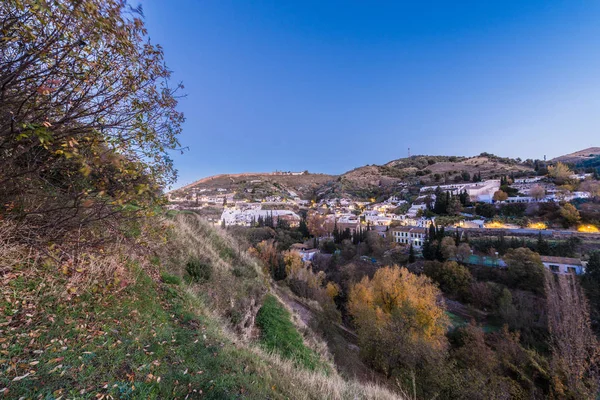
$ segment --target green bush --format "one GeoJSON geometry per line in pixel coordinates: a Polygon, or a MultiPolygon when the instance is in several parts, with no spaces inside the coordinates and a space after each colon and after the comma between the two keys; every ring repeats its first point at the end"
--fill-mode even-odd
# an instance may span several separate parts
{"type": "Polygon", "coordinates": [[[201,259],[196,257],[191,257],[186,265],[186,271],[192,281],[197,282],[203,282],[207,281],[211,278],[212,274],[212,266],[209,260],[205,259],[201,259]]]}
{"type": "Polygon", "coordinates": [[[265,299],[264,303],[257,315],[256,322],[261,331],[260,341],[267,349],[278,353],[283,357],[295,360],[298,364],[312,370],[316,369],[320,364],[318,355],[313,351],[304,345],[302,337],[291,321],[289,312],[284,308],[274,296],[268,295],[265,299]]]}
{"type": "Polygon", "coordinates": [[[170,284],[178,285],[182,282],[181,281],[180,277],[173,275],[171,275],[165,272],[161,273],[161,279],[163,283],[170,284]]]}

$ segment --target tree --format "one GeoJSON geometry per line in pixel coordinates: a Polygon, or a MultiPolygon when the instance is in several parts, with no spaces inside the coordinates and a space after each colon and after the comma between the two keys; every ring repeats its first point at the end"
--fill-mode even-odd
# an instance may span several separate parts
{"type": "Polygon", "coordinates": [[[327,295],[333,300],[339,295],[340,291],[340,287],[339,285],[335,283],[330,281],[331,282],[328,282],[325,288],[327,295]]]}
{"type": "Polygon", "coordinates": [[[587,266],[586,267],[585,274],[581,277],[582,284],[590,303],[590,312],[593,326],[597,332],[600,331],[600,251],[595,251],[590,254],[587,266]]]}
{"type": "Polygon", "coordinates": [[[287,251],[283,253],[283,258],[285,266],[286,276],[296,276],[299,270],[304,269],[304,263],[300,254],[296,251],[287,251]]]}
{"type": "Polygon", "coordinates": [[[498,202],[499,201],[504,201],[508,199],[508,194],[502,190],[499,190],[495,192],[493,196],[493,200],[498,202]]]}
{"type": "Polygon", "coordinates": [[[447,205],[446,210],[447,214],[452,215],[459,215],[462,211],[462,207],[463,205],[459,196],[454,196],[450,197],[449,202],[447,205]]]}
{"type": "Polygon", "coordinates": [[[414,248],[412,242],[410,245],[409,252],[409,256],[408,261],[409,263],[413,263],[416,261],[414,248]]]}
{"type": "MultiPolygon", "coordinates": [[[[0,218],[23,221],[40,233],[59,239],[82,226],[125,214],[134,217],[149,213],[153,206],[162,202],[162,190],[177,178],[168,152],[180,147],[177,139],[184,117],[176,109],[177,103],[176,92],[182,85],[169,86],[170,71],[165,65],[161,48],[149,42],[140,9],[134,9],[124,0],[94,0],[41,2],[33,0],[0,2],[0,24],[2,31],[0,74],[0,164],[0,218]]],[[[96,234],[112,235],[110,230],[97,229],[96,234]]]]}
{"type": "Polygon", "coordinates": [[[285,278],[285,265],[282,258],[280,259],[276,244],[272,238],[267,240],[264,240],[257,244],[256,248],[250,248],[249,253],[259,259],[263,264],[264,270],[266,274],[277,280],[285,278]]]}
{"type": "Polygon", "coordinates": [[[548,255],[550,249],[548,241],[544,239],[541,232],[538,233],[538,238],[536,244],[536,252],[542,255],[548,255]]]}
{"type": "Polygon", "coordinates": [[[471,255],[471,249],[468,243],[460,243],[458,247],[456,253],[456,257],[459,262],[464,262],[468,260],[471,255]]]}
{"type": "Polygon", "coordinates": [[[441,290],[445,293],[465,299],[469,296],[471,286],[473,279],[469,270],[465,267],[453,261],[448,261],[443,263],[435,261],[430,261],[425,264],[424,273],[440,285],[441,290]]]}
{"type": "Polygon", "coordinates": [[[312,236],[316,237],[320,237],[325,236],[328,232],[326,226],[325,227],[326,216],[321,214],[317,212],[313,212],[308,214],[306,222],[308,230],[312,236]]]}
{"type": "Polygon", "coordinates": [[[368,231],[366,237],[366,243],[368,247],[370,253],[375,256],[382,256],[387,247],[385,240],[378,232],[374,231],[368,231]]]}
{"type": "Polygon", "coordinates": [[[509,249],[504,256],[504,260],[508,267],[508,276],[514,286],[537,293],[543,293],[544,289],[544,277],[545,269],[539,255],[527,248],[509,249]]]}
{"type": "Polygon", "coordinates": [[[581,183],[579,190],[589,192],[592,197],[595,198],[600,198],[600,181],[588,179],[581,183]]]}
{"type": "Polygon", "coordinates": [[[298,230],[301,234],[303,238],[308,238],[310,235],[310,233],[307,225],[306,218],[302,218],[299,223],[298,230]]]}
{"type": "Polygon", "coordinates": [[[558,162],[556,165],[548,167],[548,176],[553,179],[556,184],[562,184],[566,182],[570,177],[572,173],[568,166],[561,162],[558,162]]]}
{"type": "Polygon", "coordinates": [[[543,199],[545,197],[546,193],[545,188],[540,185],[536,185],[531,188],[529,193],[531,197],[538,201],[543,199]]]}
{"type": "Polygon", "coordinates": [[[562,206],[560,210],[560,214],[563,220],[563,226],[566,228],[577,225],[581,221],[581,217],[579,211],[575,207],[575,206],[570,203],[567,203],[562,206]]]}
{"type": "Polygon", "coordinates": [[[441,241],[441,251],[442,255],[445,260],[455,257],[457,248],[455,244],[455,240],[451,237],[447,236],[449,237],[444,237],[441,241]]]}
{"type": "Polygon", "coordinates": [[[406,381],[422,376],[418,371],[423,371],[423,377],[427,370],[435,367],[444,356],[447,346],[445,334],[448,324],[448,320],[443,307],[438,302],[440,292],[425,275],[418,276],[411,273],[405,268],[393,267],[380,268],[371,279],[365,277],[350,289],[348,307],[356,325],[362,356],[377,369],[390,376],[395,375],[406,381]]]}

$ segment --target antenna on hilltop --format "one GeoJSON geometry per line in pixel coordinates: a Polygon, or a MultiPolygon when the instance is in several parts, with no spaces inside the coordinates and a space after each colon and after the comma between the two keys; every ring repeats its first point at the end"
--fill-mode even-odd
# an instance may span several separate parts
{"type": "Polygon", "coordinates": [[[411,157],[410,148],[409,146],[408,151],[408,158],[410,158],[411,157]]]}

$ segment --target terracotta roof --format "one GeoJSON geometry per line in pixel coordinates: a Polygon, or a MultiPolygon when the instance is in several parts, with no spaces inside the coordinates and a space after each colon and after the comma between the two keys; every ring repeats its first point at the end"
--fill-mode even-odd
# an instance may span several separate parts
{"type": "Polygon", "coordinates": [[[560,257],[548,256],[541,256],[541,258],[542,262],[547,263],[565,264],[570,265],[574,265],[581,266],[582,264],[581,260],[577,258],[560,257]]]}

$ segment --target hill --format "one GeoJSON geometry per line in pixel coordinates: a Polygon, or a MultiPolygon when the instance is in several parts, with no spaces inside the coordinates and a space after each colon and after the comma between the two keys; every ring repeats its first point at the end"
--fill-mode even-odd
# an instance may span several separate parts
{"type": "Polygon", "coordinates": [[[599,156],[600,156],[600,147],[591,147],[586,149],[575,152],[565,155],[560,156],[552,159],[551,161],[555,162],[572,163],[574,164],[586,161],[591,160],[599,156]]]}
{"type": "Polygon", "coordinates": [[[399,184],[441,184],[468,180],[477,174],[481,175],[482,179],[496,178],[505,175],[525,175],[533,172],[533,167],[518,160],[499,157],[492,154],[484,153],[474,157],[444,156],[428,156],[420,155],[394,160],[382,165],[370,165],[357,168],[342,175],[334,182],[330,182],[318,191],[322,197],[343,197],[364,198],[384,196],[394,194],[400,190],[399,184]]]}
{"type": "Polygon", "coordinates": [[[204,195],[210,195],[220,193],[230,193],[235,192],[237,198],[250,198],[256,195],[265,196],[271,196],[311,198],[318,189],[325,183],[336,178],[332,175],[303,172],[298,174],[284,173],[255,173],[223,174],[204,178],[171,192],[172,195],[183,197],[200,192],[204,195]]]}
{"type": "Polygon", "coordinates": [[[348,197],[356,199],[366,199],[394,194],[400,190],[400,184],[430,184],[465,181],[479,173],[483,179],[496,178],[506,175],[526,175],[533,172],[533,163],[525,163],[518,159],[505,158],[486,153],[471,157],[449,156],[430,156],[420,155],[394,160],[382,165],[369,165],[356,168],[341,175],[333,175],[310,173],[293,174],[285,173],[253,173],[225,174],[204,178],[171,192],[171,195],[192,200],[197,192],[207,196],[234,192],[237,199],[263,198],[269,196],[279,196],[283,198],[299,197],[304,199],[342,197],[348,197]]]}
{"type": "MultiPolygon", "coordinates": [[[[7,398],[118,398],[137,399],[194,398],[221,399],[321,399],[396,399],[400,397],[380,387],[341,378],[327,354],[305,327],[302,335],[285,305],[281,303],[256,261],[244,252],[233,238],[188,214],[180,214],[162,224],[141,226],[130,234],[142,246],[122,243],[91,254],[82,253],[74,262],[59,264],[46,254],[56,254],[57,246],[48,249],[32,248],[8,240],[0,242],[0,394],[7,398]]],[[[6,238],[11,237],[11,230],[5,224],[1,233],[6,238]]]]}

